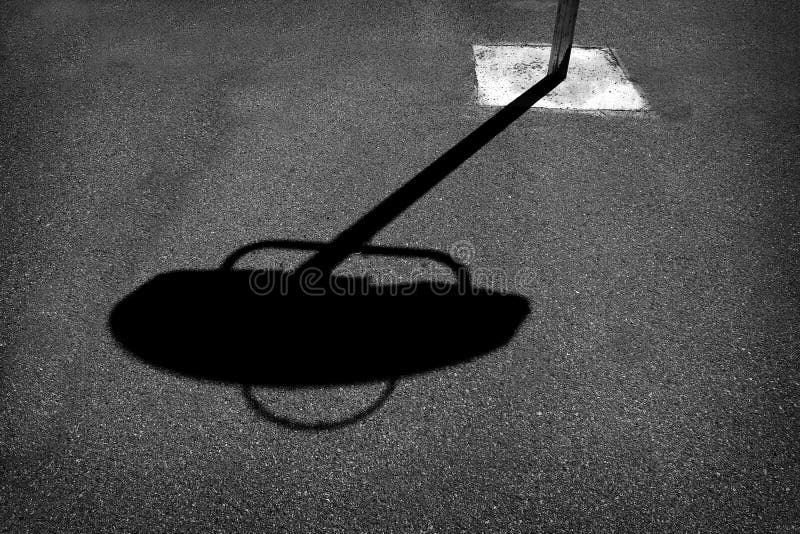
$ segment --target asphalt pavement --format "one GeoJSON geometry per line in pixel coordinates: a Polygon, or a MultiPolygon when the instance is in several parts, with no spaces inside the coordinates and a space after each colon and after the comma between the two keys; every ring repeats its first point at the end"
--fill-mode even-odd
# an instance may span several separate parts
{"type": "MultiPolygon", "coordinates": [[[[107,323],[116,303],[160,273],[181,269],[216,269],[241,246],[265,239],[329,241],[498,111],[476,105],[473,43],[548,43],[557,2],[537,0],[282,1],[7,1],[0,6],[0,281],[0,530],[10,532],[300,532],[793,531],[798,529],[800,365],[799,62],[797,31],[800,9],[794,2],[584,0],[577,18],[576,45],[611,46],[652,107],[647,113],[580,113],[532,109],[523,115],[378,234],[372,244],[452,252],[483,278],[529,300],[529,315],[506,346],[474,360],[398,379],[378,409],[349,424],[326,430],[294,429],[259,414],[253,400],[293,420],[312,421],[357,413],[388,392],[383,382],[303,389],[259,387],[245,391],[233,384],[182,377],[138,360],[114,340],[107,323]]],[[[300,253],[275,251],[247,256],[242,266],[303,261],[300,253]]],[[[384,324],[386,342],[415,333],[384,324]]]]}

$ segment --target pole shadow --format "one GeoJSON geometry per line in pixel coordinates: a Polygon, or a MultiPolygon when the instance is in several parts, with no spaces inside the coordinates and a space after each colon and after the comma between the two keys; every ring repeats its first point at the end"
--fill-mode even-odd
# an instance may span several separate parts
{"type": "Polygon", "coordinates": [[[523,296],[473,286],[468,269],[440,251],[369,246],[369,240],[561,82],[566,74],[566,63],[501,110],[327,244],[276,240],[250,244],[233,252],[219,270],[179,270],[158,275],[121,300],[109,315],[108,326],[118,344],[146,363],[186,377],[241,385],[248,404],[264,418],[290,428],[316,430],[337,428],[354,422],[377,410],[393,391],[396,379],[462,363],[506,345],[530,311],[528,301],[523,296]],[[258,402],[251,390],[255,386],[287,388],[367,383],[384,381],[388,384],[376,402],[355,414],[338,420],[309,423],[279,416],[258,402]],[[336,275],[335,267],[354,253],[409,257],[435,261],[449,268],[456,281],[413,280],[389,285],[377,284],[368,277],[336,275]],[[248,252],[271,247],[317,251],[295,271],[234,269],[235,263],[248,252]]]}

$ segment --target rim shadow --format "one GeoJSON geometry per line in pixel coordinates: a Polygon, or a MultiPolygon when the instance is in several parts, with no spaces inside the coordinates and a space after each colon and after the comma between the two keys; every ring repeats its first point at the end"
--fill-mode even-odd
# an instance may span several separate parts
{"type": "Polygon", "coordinates": [[[289,241],[269,241],[247,245],[231,255],[220,270],[181,270],[159,274],[121,300],[110,313],[108,327],[121,346],[146,363],[185,377],[242,385],[249,404],[264,417],[293,428],[332,428],[343,425],[330,421],[310,425],[276,416],[266,408],[258,409],[252,386],[291,388],[389,382],[379,401],[361,416],[345,418],[346,425],[372,413],[392,392],[396,379],[462,363],[506,345],[530,311],[528,301],[523,296],[472,286],[467,268],[439,251],[366,246],[357,251],[366,254],[425,258],[442,263],[453,271],[456,281],[416,280],[388,285],[375,284],[371,278],[302,271],[232,269],[237,260],[253,250],[270,247],[316,250],[326,244],[289,241]]]}

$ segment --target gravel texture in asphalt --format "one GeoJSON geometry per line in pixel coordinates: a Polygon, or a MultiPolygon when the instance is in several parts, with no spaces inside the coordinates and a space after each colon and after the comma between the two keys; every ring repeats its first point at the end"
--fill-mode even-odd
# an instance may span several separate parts
{"type": "MultiPolygon", "coordinates": [[[[296,431],[263,419],[236,385],[189,379],[146,365],[118,346],[106,327],[113,305],[159,273],[179,269],[216,269],[236,248],[261,239],[330,240],[497,111],[476,105],[473,43],[550,42],[556,2],[539,0],[467,1],[8,1],[0,7],[0,467],[0,530],[12,532],[172,531],[365,532],[697,531],[798,529],[800,288],[798,41],[799,6],[794,2],[585,0],[578,15],[577,44],[612,47],[653,108],[642,114],[528,111],[379,234],[374,244],[457,251],[484,285],[499,284],[529,300],[529,316],[506,347],[474,361],[399,380],[381,409],[354,424],[325,432],[296,431]]],[[[379,398],[384,383],[298,390],[255,388],[251,396],[281,414],[304,420],[348,415],[379,398]]],[[[298,263],[303,255],[280,251],[243,261],[298,263]]],[[[385,344],[413,334],[385,325],[385,344]]]]}

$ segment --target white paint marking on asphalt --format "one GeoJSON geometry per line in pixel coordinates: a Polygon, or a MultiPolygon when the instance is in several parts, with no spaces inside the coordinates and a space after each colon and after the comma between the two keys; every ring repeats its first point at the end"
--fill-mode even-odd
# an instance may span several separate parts
{"type": "MultiPolygon", "coordinates": [[[[609,48],[589,48],[573,47],[567,77],[557,88],[537,102],[533,107],[581,110],[625,110],[632,111],[649,109],[646,102],[636,87],[627,77],[609,48]]],[[[521,45],[473,45],[477,79],[479,104],[487,106],[505,106],[545,76],[550,54],[550,46],[521,45]]]]}

